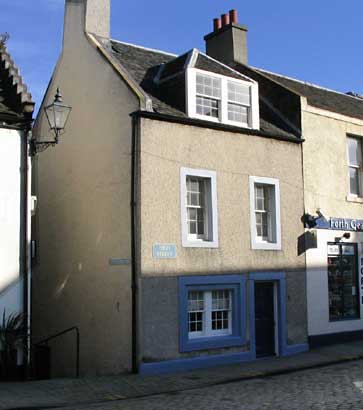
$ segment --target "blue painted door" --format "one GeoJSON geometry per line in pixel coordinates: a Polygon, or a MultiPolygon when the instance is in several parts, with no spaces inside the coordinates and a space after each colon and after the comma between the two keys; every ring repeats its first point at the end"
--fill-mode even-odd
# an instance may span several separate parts
{"type": "Polygon", "coordinates": [[[275,329],[274,306],[274,286],[273,282],[259,282],[255,281],[255,320],[256,356],[259,357],[270,356],[275,354],[275,329]]]}

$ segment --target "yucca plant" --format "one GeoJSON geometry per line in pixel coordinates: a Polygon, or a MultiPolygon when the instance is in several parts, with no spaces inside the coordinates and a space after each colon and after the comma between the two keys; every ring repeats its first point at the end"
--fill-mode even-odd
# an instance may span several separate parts
{"type": "Polygon", "coordinates": [[[24,339],[25,335],[24,330],[24,317],[22,313],[15,313],[7,315],[5,309],[4,310],[0,327],[0,375],[6,378],[13,377],[16,372],[17,349],[24,347],[24,339]]]}

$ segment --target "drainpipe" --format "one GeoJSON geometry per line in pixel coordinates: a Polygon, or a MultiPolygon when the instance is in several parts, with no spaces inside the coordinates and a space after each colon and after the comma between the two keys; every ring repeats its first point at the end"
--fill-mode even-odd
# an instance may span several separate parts
{"type": "Polygon", "coordinates": [[[139,125],[139,121],[133,114],[132,119],[132,144],[131,167],[131,203],[130,201],[131,209],[131,247],[132,253],[131,257],[132,275],[132,281],[131,285],[132,293],[132,373],[138,373],[138,308],[137,310],[138,302],[138,294],[137,261],[136,262],[137,254],[137,208],[137,165],[138,167],[137,158],[138,137],[139,125]]]}
{"type": "Polygon", "coordinates": [[[31,276],[30,267],[29,240],[30,230],[29,226],[30,220],[29,214],[30,210],[30,187],[31,185],[29,180],[30,176],[30,170],[28,144],[28,138],[31,131],[31,122],[29,122],[24,125],[24,134],[22,138],[22,155],[21,159],[22,181],[22,209],[21,226],[23,226],[22,242],[22,259],[21,263],[22,267],[23,287],[23,291],[24,339],[24,349],[23,354],[24,374],[25,378],[29,378],[30,350],[30,334],[31,330],[30,323],[31,318],[30,311],[30,293],[29,295],[31,276]]]}

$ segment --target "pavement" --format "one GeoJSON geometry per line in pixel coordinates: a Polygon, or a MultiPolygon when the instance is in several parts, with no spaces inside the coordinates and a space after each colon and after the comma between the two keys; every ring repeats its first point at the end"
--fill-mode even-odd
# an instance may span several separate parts
{"type": "Polygon", "coordinates": [[[328,346],[313,349],[308,352],[286,357],[260,359],[253,362],[222,366],[206,369],[158,376],[125,375],[101,377],[90,377],[75,379],[56,379],[39,381],[0,383],[0,410],[16,409],[33,410],[41,408],[46,409],[58,407],[77,407],[105,406],[115,403],[121,403],[133,399],[152,400],[155,396],[166,393],[170,395],[196,391],[202,388],[218,387],[246,380],[255,380],[273,376],[320,368],[334,364],[345,363],[363,359],[363,340],[347,343],[328,346]]]}

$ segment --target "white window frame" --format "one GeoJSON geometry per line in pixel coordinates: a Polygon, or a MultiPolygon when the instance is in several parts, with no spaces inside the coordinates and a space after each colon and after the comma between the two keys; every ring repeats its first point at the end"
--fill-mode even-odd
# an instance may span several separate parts
{"type": "Polygon", "coordinates": [[[180,170],[180,188],[181,220],[182,246],[185,247],[195,247],[218,248],[218,221],[217,198],[217,191],[216,172],[214,171],[199,169],[194,169],[182,167],[180,170]],[[197,238],[193,235],[189,235],[188,231],[187,214],[187,188],[186,181],[188,176],[206,179],[209,179],[208,189],[205,189],[205,206],[206,210],[205,221],[205,234],[206,238],[197,238]]]}
{"type": "Polygon", "coordinates": [[[363,197],[363,139],[358,136],[352,135],[347,135],[346,147],[347,153],[348,180],[348,199],[362,199],[363,197]],[[350,139],[357,140],[358,142],[358,150],[360,147],[360,157],[361,161],[358,165],[358,166],[350,164],[349,155],[349,140],[352,140],[350,139]],[[351,167],[357,169],[358,173],[358,195],[350,192],[350,175],[349,171],[351,167]]]}
{"type": "Polygon", "coordinates": [[[259,100],[258,83],[254,81],[249,81],[241,80],[210,72],[194,68],[188,68],[186,71],[186,97],[187,115],[192,118],[202,119],[218,123],[223,123],[244,128],[259,129],[260,125],[259,116],[259,100]],[[197,73],[207,76],[217,78],[221,80],[221,99],[215,98],[220,101],[220,107],[219,118],[198,114],[196,108],[196,79],[197,73]],[[250,105],[248,123],[244,123],[228,120],[228,81],[246,86],[250,88],[250,105]]]}
{"type": "Polygon", "coordinates": [[[228,291],[230,296],[230,306],[228,310],[228,329],[222,329],[212,330],[212,310],[213,312],[212,303],[212,295],[213,291],[211,290],[199,291],[195,290],[189,292],[202,292],[203,294],[204,307],[203,312],[203,331],[188,332],[188,339],[197,339],[205,337],[223,336],[227,336],[232,334],[233,302],[233,290],[229,289],[215,289],[215,291],[228,291]]]}
{"type": "Polygon", "coordinates": [[[271,250],[281,250],[281,229],[280,206],[280,195],[279,180],[274,178],[251,176],[249,177],[250,195],[250,222],[251,244],[252,249],[271,250]],[[264,185],[274,187],[274,200],[272,204],[270,199],[270,204],[271,208],[270,212],[274,212],[274,218],[270,217],[269,226],[268,226],[270,237],[272,232],[275,240],[263,240],[257,236],[256,221],[255,198],[255,185],[264,185]]]}

